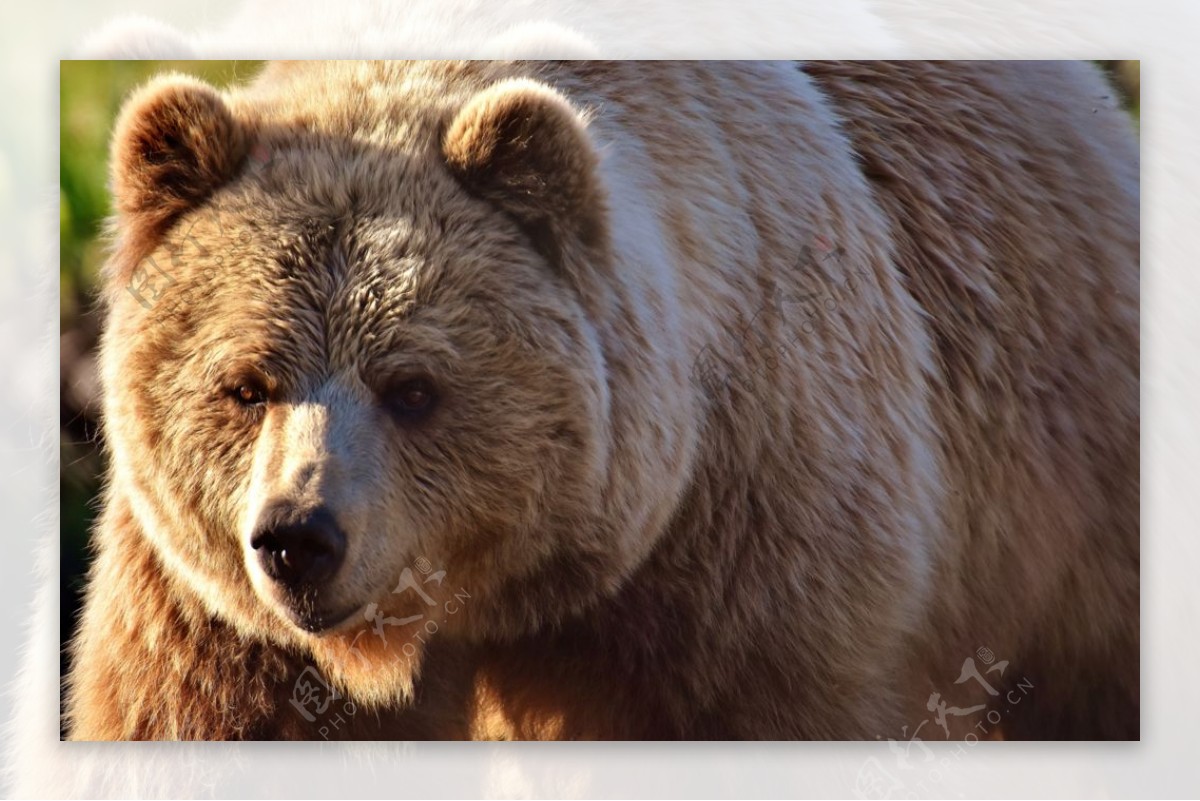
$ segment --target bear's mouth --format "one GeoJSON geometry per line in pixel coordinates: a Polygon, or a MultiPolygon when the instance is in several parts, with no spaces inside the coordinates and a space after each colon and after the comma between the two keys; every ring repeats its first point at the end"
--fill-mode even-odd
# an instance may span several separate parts
{"type": "Polygon", "coordinates": [[[324,633],[336,628],[347,621],[361,609],[360,605],[334,611],[321,610],[309,608],[296,608],[289,605],[285,608],[287,616],[293,624],[309,633],[316,634],[324,633]]]}

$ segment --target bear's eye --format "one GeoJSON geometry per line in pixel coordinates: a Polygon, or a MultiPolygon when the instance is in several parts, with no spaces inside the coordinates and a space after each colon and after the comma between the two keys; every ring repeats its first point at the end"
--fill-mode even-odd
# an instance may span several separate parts
{"type": "Polygon", "coordinates": [[[404,419],[419,419],[431,411],[437,400],[436,391],[431,381],[425,377],[412,377],[396,382],[387,390],[385,401],[394,414],[404,419]]]}
{"type": "Polygon", "coordinates": [[[267,389],[260,383],[252,379],[247,379],[236,383],[231,389],[230,393],[234,400],[240,405],[248,407],[256,407],[267,403],[267,389]]]}

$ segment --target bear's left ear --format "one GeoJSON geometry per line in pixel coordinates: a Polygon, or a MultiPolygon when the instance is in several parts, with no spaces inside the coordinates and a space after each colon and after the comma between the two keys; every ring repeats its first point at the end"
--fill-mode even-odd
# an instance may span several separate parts
{"type": "Polygon", "coordinates": [[[507,211],[531,237],[537,247],[554,263],[560,263],[563,251],[573,240],[589,248],[600,245],[604,230],[604,198],[597,175],[597,157],[579,112],[550,87],[528,79],[507,79],[483,91],[467,102],[448,128],[442,142],[443,157],[451,170],[467,190],[507,211]]]}
{"type": "Polygon", "coordinates": [[[124,241],[137,251],[150,245],[182,213],[202,203],[214,190],[232,178],[246,153],[246,136],[217,90],[201,81],[178,74],[156,79],[136,92],[125,104],[115,128],[111,156],[111,178],[119,230],[124,241]]]}

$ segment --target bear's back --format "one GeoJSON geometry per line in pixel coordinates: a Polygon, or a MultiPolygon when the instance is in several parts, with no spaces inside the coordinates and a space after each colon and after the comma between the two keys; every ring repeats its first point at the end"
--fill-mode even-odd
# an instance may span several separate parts
{"type": "Polygon", "coordinates": [[[952,646],[967,655],[984,643],[970,641],[981,631],[1011,654],[1024,654],[1023,668],[1030,677],[1101,660],[1136,686],[1139,537],[1139,304],[1138,155],[1132,127],[1113,90],[1084,63],[821,63],[805,66],[837,108],[890,227],[896,269],[920,307],[933,340],[938,370],[931,388],[945,462],[956,495],[946,507],[947,545],[934,580],[938,590],[929,639],[945,645],[951,631],[968,633],[952,646]]]}

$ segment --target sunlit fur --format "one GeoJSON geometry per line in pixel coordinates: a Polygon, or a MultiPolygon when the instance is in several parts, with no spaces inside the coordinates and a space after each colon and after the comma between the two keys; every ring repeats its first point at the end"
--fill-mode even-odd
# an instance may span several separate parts
{"type": "Polygon", "coordinates": [[[1032,678],[1037,694],[1006,726],[1006,736],[1136,737],[1138,729],[1138,194],[1135,138],[1098,76],[1074,64],[276,63],[246,87],[221,93],[187,78],[160,77],[129,99],[114,133],[115,248],[106,273],[107,322],[102,351],[106,433],[112,464],[67,703],[72,737],[80,739],[318,737],[287,703],[300,670],[311,663],[364,709],[337,737],[899,738],[902,726],[924,719],[929,692],[953,687],[958,706],[990,701],[981,688],[954,686],[963,660],[985,645],[1010,664],[999,684],[1032,678]],[[426,588],[441,607],[460,589],[470,598],[425,644],[363,636],[365,616],[316,636],[294,626],[254,561],[248,538],[266,503],[279,498],[332,509],[349,540],[346,561],[326,591],[331,606],[378,607],[397,618],[421,611],[412,593],[392,593],[403,570],[423,558],[447,576],[426,588]],[[389,382],[418,372],[433,378],[440,401],[425,421],[399,421],[384,402],[389,382]],[[124,289],[147,255],[178,281],[147,311],[124,289]],[[857,276],[810,333],[800,294],[857,276]],[[265,409],[238,407],[227,390],[249,371],[271,386],[265,409]],[[740,377],[717,387],[696,381],[697,355],[710,353],[740,377]],[[838,259],[801,259],[815,241],[840,248],[838,259]]]}

